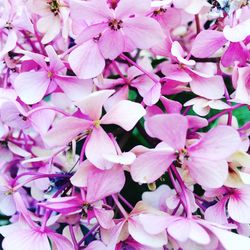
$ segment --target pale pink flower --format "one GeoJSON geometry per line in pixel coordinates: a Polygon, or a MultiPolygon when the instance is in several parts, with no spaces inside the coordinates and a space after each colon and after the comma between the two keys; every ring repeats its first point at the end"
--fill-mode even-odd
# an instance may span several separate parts
{"type": "MultiPolygon", "coordinates": [[[[175,64],[170,64],[169,62],[165,62],[160,65],[161,72],[167,77],[161,79],[162,83],[165,80],[169,81],[169,80],[177,82],[176,86],[186,83],[190,82],[190,87],[193,93],[205,98],[210,99],[218,99],[222,97],[224,93],[224,85],[223,78],[218,75],[214,76],[209,74],[205,74],[189,67],[195,66],[195,60],[189,60],[185,58],[185,51],[177,41],[173,41],[171,49],[171,53],[175,64]]],[[[166,84],[166,89],[168,86],[168,81],[166,84]]],[[[164,89],[162,92],[164,93],[164,89]]]]}
{"type": "Polygon", "coordinates": [[[201,116],[205,116],[209,114],[211,108],[217,110],[222,110],[230,108],[230,106],[226,103],[221,100],[217,99],[218,100],[211,100],[199,97],[197,97],[188,101],[183,105],[186,106],[191,106],[192,104],[193,109],[197,114],[201,116]]]}
{"type": "Polygon", "coordinates": [[[42,33],[43,37],[41,41],[43,44],[47,44],[57,37],[60,33],[65,40],[68,39],[69,34],[70,30],[70,20],[69,15],[70,11],[69,10],[68,1],[60,0],[31,0],[28,6],[31,12],[38,14],[40,17],[36,23],[38,31],[42,33]]]}
{"type": "Polygon", "coordinates": [[[73,247],[69,240],[65,237],[52,231],[52,230],[46,227],[42,230],[36,223],[31,220],[30,214],[26,208],[21,197],[19,193],[14,193],[14,199],[18,209],[19,215],[19,221],[13,224],[1,227],[0,232],[4,237],[3,241],[2,246],[4,250],[13,250],[18,248],[30,250],[34,249],[38,249],[51,250],[49,239],[51,240],[53,245],[57,250],[61,250],[65,249],[73,250],[73,247]]]}
{"type": "Polygon", "coordinates": [[[80,102],[76,103],[76,104],[84,115],[83,118],[79,118],[71,116],[62,119],[56,122],[52,128],[43,138],[46,143],[50,146],[60,146],[65,145],[74,139],[78,135],[82,133],[87,135],[86,142],[86,151],[85,149],[86,156],[90,162],[100,169],[112,168],[113,163],[104,157],[115,156],[119,158],[116,148],[113,142],[101,126],[104,124],[115,124],[121,127],[127,131],[131,130],[142,116],[146,113],[142,105],[127,100],[123,100],[114,105],[102,118],[101,115],[103,106],[106,101],[115,91],[109,90],[101,90],[93,93],[80,102]],[[130,116],[130,120],[126,118],[130,116]]]}
{"type": "Polygon", "coordinates": [[[38,102],[42,100],[45,95],[50,93],[55,90],[57,86],[70,98],[75,101],[80,100],[87,94],[91,91],[91,80],[80,80],[76,77],[70,76],[65,75],[66,69],[65,65],[59,58],[52,46],[49,45],[45,48],[49,58],[49,66],[46,64],[45,57],[42,55],[26,51],[22,52],[26,55],[31,58],[34,62],[40,66],[40,71],[32,71],[21,72],[15,79],[13,85],[18,95],[23,102],[27,104],[33,104],[38,102]]]}
{"type": "MultiPolygon", "coordinates": [[[[250,186],[246,185],[245,186],[238,188],[228,188],[226,187],[221,190],[220,195],[221,199],[214,205],[206,209],[205,214],[207,220],[210,220],[218,223],[223,224],[227,223],[227,215],[235,221],[239,222],[240,223],[249,223],[250,219],[248,211],[249,211],[250,204],[249,197],[249,187],[250,186]]],[[[218,194],[218,189],[217,192],[218,194]]]]}
{"type": "Polygon", "coordinates": [[[207,133],[199,140],[190,146],[186,147],[186,135],[188,127],[188,123],[186,118],[178,114],[168,114],[166,115],[157,115],[152,117],[147,120],[147,127],[150,131],[150,134],[163,141],[154,149],[152,149],[138,157],[132,165],[131,170],[132,177],[135,181],[143,183],[151,183],[157,179],[167,170],[169,166],[174,160],[178,160],[186,168],[193,179],[198,183],[206,187],[218,187],[222,186],[228,175],[228,165],[226,159],[238,149],[240,142],[240,138],[237,132],[232,128],[228,126],[218,126],[207,133]],[[232,140],[235,143],[231,144],[232,140]]]}
{"type": "Polygon", "coordinates": [[[150,1],[138,1],[135,3],[132,1],[120,0],[115,9],[110,9],[107,2],[104,0],[93,0],[86,2],[72,2],[72,9],[76,3],[77,8],[73,9],[72,15],[80,15],[90,25],[76,38],[77,48],[72,51],[69,56],[69,63],[73,70],[79,78],[87,79],[99,75],[103,70],[105,66],[105,59],[110,59],[112,60],[119,56],[122,52],[131,51],[136,48],[147,49],[160,42],[164,35],[158,22],[151,18],[144,16],[150,7],[150,1]],[[150,36],[146,35],[150,33],[150,36]]]}
{"type": "Polygon", "coordinates": [[[250,105],[250,67],[237,67],[233,80],[233,83],[236,90],[235,91],[232,96],[232,101],[239,103],[242,103],[250,105]]]}

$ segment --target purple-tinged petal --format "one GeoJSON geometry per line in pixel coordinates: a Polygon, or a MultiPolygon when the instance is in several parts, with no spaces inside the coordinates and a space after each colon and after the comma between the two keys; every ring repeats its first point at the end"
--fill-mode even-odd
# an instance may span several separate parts
{"type": "Polygon", "coordinates": [[[102,170],[92,167],[89,172],[88,174],[87,195],[86,200],[90,203],[100,200],[112,194],[114,194],[120,192],[123,187],[125,183],[125,177],[124,172],[122,168],[118,166],[117,168],[117,166],[107,170],[102,170]]]}
{"type": "Polygon", "coordinates": [[[65,146],[70,142],[78,135],[81,133],[84,133],[89,129],[92,124],[90,121],[77,118],[73,117],[66,117],[54,123],[53,127],[43,136],[43,139],[46,144],[51,147],[60,146],[65,146]]]}
{"type": "Polygon", "coordinates": [[[87,80],[79,79],[75,77],[69,76],[59,76],[59,75],[55,77],[54,80],[57,84],[72,101],[80,101],[90,94],[92,90],[93,86],[93,84],[92,80],[87,80]]]}
{"type": "Polygon", "coordinates": [[[140,155],[134,162],[131,167],[130,172],[133,180],[140,183],[151,183],[155,181],[163,175],[170,165],[176,158],[174,150],[170,148],[166,149],[158,150],[153,150],[140,155]]]}

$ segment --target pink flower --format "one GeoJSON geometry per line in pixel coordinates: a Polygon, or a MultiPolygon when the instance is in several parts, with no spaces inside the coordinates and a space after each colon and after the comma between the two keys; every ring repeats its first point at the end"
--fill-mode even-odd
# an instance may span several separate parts
{"type": "Polygon", "coordinates": [[[41,41],[42,43],[46,44],[50,42],[56,38],[60,33],[65,40],[68,39],[70,29],[69,10],[68,1],[61,0],[57,1],[32,0],[29,4],[30,11],[34,13],[39,14],[40,17],[36,24],[38,31],[42,33],[43,37],[41,41]]]}
{"type": "Polygon", "coordinates": [[[57,86],[70,98],[75,101],[82,99],[84,95],[88,93],[89,85],[91,85],[91,81],[85,80],[80,80],[75,77],[69,76],[64,75],[66,71],[66,68],[64,64],[59,58],[52,46],[47,46],[46,49],[49,59],[49,66],[46,64],[44,56],[30,52],[24,52],[24,54],[31,58],[34,62],[40,66],[40,71],[35,71],[21,72],[15,79],[13,85],[17,93],[21,100],[27,104],[33,104],[41,101],[44,96],[55,90],[57,86]],[[79,93],[84,93],[80,95],[79,93]]]}
{"type": "MultiPolygon", "coordinates": [[[[187,60],[185,57],[185,51],[177,41],[172,42],[171,52],[174,60],[178,64],[171,64],[167,62],[162,63],[160,67],[162,72],[166,77],[161,80],[163,82],[164,80],[169,81],[169,80],[173,81],[178,82],[178,86],[181,83],[185,83],[190,82],[190,87],[193,93],[205,98],[210,99],[219,99],[223,96],[224,92],[224,83],[222,77],[217,75],[215,76],[209,74],[205,74],[196,70],[189,68],[195,65],[195,60],[187,60]]],[[[168,86],[167,81],[166,83],[166,89],[168,86]]],[[[163,92],[164,94],[164,89],[163,92]]]]}
{"type": "Polygon", "coordinates": [[[0,57],[1,58],[6,54],[15,48],[18,40],[18,37],[19,31],[27,31],[32,33],[33,31],[33,26],[30,19],[26,8],[24,4],[23,3],[19,3],[18,7],[13,1],[3,0],[1,3],[0,8],[1,6],[0,15],[0,28],[1,36],[3,36],[6,38],[1,37],[0,46],[1,44],[0,57]]]}
{"type": "Polygon", "coordinates": [[[88,79],[96,76],[102,72],[105,66],[105,59],[109,59],[113,60],[123,52],[130,51],[136,48],[147,49],[160,42],[163,37],[163,34],[159,23],[153,19],[144,16],[150,7],[150,1],[137,1],[135,5],[134,1],[120,0],[115,9],[110,9],[106,1],[104,0],[92,0],[92,1],[77,3],[77,11],[72,12],[76,15],[80,14],[89,25],[76,39],[77,48],[72,51],[69,56],[69,63],[73,70],[79,78],[88,79]],[[146,35],[150,32],[151,36],[146,35]]]}
{"type": "MultiPolygon", "coordinates": [[[[240,223],[249,223],[250,219],[248,212],[250,204],[249,197],[249,187],[250,186],[246,185],[240,188],[224,188],[220,191],[220,195],[221,199],[214,205],[209,207],[206,211],[205,213],[206,219],[217,222],[223,224],[223,223],[227,223],[227,218],[226,207],[227,209],[228,215],[235,221],[239,222],[240,223]]],[[[211,196],[211,192],[209,192],[210,194],[211,196]]]]}
{"type": "Polygon", "coordinates": [[[170,114],[166,115],[157,115],[152,117],[147,120],[147,127],[149,130],[151,135],[163,141],[154,149],[151,149],[147,152],[139,156],[131,166],[131,175],[134,180],[141,183],[151,183],[160,177],[168,168],[171,163],[176,160],[185,168],[186,168],[193,179],[198,183],[205,187],[218,187],[222,186],[228,175],[228,165],[226,159],[238,149],[240,143],[240,139],[238,133],[233,128],[225,126],[219,126],[211,130],[195,143],[186,147],[186,135],[188,127],[188,123],[186,118],[178,114],[170,114]],[[228,143],[234,141],[233,145],[228,143]]]}
{"type": "Polygon", "coordinates": [[[250,105],[250,67],[238,67],[235,73],[234,81],[233,83],[235,87],[236,91],[234,92],[232,101],[239,103],[242,103],[250,105]]]}
{"type": "Polygon", "coordinates": [[[81,187],[81,197],[75,196],[66,197],[54,198],[49,199],[45,202],[40,203],[39,206],[53,210],[59,212],[63,214],[68,214],[81,211],[85,208],[87,216],[89,220],[94,216],[103,228],[110,228],[113,224],[112,225],[113,210],[106,210],[101,207],[100,201],[104,198],[120,191],[124,185],[125,181],[125,177],[122,169],[118,167],[114,167],[109,170],[100,170],[96,168],[87,161],[85,161],[79,168],[75,175],[71,179],[71,181],[74,186],[81,187]]]}
{"type": "Polygon", "coordinates": [[[86,144],[86,151],[85,149],[86,156],[90,162],[100,169],[107,169],[112,167],[113,163],[104,158],[110,155],[117,156],[117,152],[114,144],[110,138],[100,125],[105,124],[115,124],[120,126],[127,131],[131,130],[142,116],[146,113],[141,105],[127,100],[121,101],[114,106],[101,118],[101,114],[103,105],[109,97],[113,94],[113,90],[101,90],[93,93],[80,102],[76,103],[85,117],[82,119],[75,117],[69,117],[63,118],[56,123],[54,125],[43,138],[46,143],[50,146],[60,146],[65,145],[74,139],[78,135],[82,133],[87,135],[86,144]],[[126,118],[130,116],[130,120],[126,118]]]}
{"type": "Polygon", "coordinates": [[[223,32],[218,31],[214,30],[205,30],[199,33],[195,39],[191,50],[191,54],[199,58],[203,58],[208,57],[212,55],[216,52],[224,45],[229,41],[229,45],[222,57],[221,60],[222,65],[225,67],[233,66],[234,62],[238,61],[241,66],[245,65],[247,60],[248,56],[247,48],[243,42],[247,37],[250,33],[246,28],[250,22],[250,18],[233,27],[231,27],[228,25],[224,27],[223,32]],[[209,46],[209,50],[205,49],[209,46]]]}
{"type": "Polygon", "coordinates": [[[19,221],[11,225],[1,227],[0,232],[4,237],[3,244],[2,242],[3,249],[8,250],[13,250],[19,247],[22,249],[32,250],[33,249],[40,249],[49,250],[51,249],[49,239],[51,240],[55,248],[59,250],[68,249],[73,250],[72,244],[63,236],[52,231],[51,229],[47,228],[42,229],[38,227],[38,225],[33,222],[28,211],[27,210],[19,193],[15,193],[14,198],[18,209],[19,215],[19,221]]]}
{"type": "Polygon", "coordinates": [[[224,102],[220,100],[209,100],[204,98],[198,97],[197,97],[187,101],[184,105],[184,106],[188,106],[192,105],[193,106],[193,110],[199,115],[201,116],[205,116],[209,114],[211,108],[214,109],[218,110],[222,110],[230,108],[230,106],[224,102]]]}

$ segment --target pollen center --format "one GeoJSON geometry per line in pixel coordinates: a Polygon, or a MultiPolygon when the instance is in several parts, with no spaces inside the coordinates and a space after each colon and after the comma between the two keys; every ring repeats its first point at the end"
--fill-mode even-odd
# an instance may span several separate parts
{"type": "Polygon", "coordinates": [[[122,20],[112,19],[111,19],[108,24],[111,29],[116,31],[122,28],[123,21],[122,20]]]}
{"type": "Polygon", "coordinates": [[[96,128],[100,127],[101,121],[100,120],[96,120],[92,123],[94,123],[94,125],[96,128]]]}
{"type": "Polygon", "coordinates": [[[50,71],[49,70],[47,75],[49,79],[50,78],[53,76],[53,73],[50,71]]]}

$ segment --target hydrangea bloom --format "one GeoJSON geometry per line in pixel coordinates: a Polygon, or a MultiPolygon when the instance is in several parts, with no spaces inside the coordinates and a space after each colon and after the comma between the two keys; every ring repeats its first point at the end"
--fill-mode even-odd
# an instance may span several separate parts
{"type": "Polygon", "coordinates": [[[250,244],[250,70],[250,2],[245,0],[23,0],[1,0],[0,5],[0,217],[1,250],[9,250],[181,250],[206,249],[211,250],[246,250],[250,244]]]}

